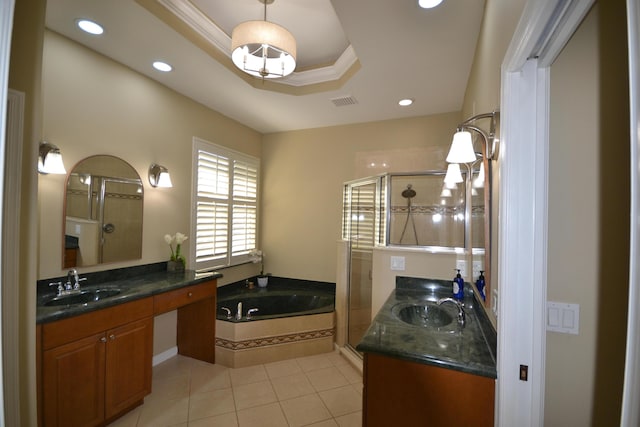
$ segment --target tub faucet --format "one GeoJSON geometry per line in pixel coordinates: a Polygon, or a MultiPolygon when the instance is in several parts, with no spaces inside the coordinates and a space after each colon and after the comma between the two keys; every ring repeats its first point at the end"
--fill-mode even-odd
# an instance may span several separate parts
{"type": "Polygon", "coordinates": [[[231,319],[232,317],[231,310],[229,308],[225,307],[221,307],[221,310],[225,311],[226,315],[226,319],[231,319]]]}
{"type": "Polygon", "coordinates": [[[466,316],[463,308],[463,304],[459,301],[453,298],[449,297],[445,298],[442,298],[437,301],[437,305],[440,305],[446,302],[450,302],[454,304],[455,304],[458,309],[458,322],[460,326],[464,327],[466,320],[466,316]]]}
{"type": "Polygon", "coordinates": [[[237,308],[237,312],[235,317],[237,321],[242,319],[242,302],[238,302],[237,308]]]}
{"type": "Polygon", "coordinates": [[[252,314],[259,311],[259,309],[257,308],[252,308],[247,311],[246,319],[249,320],[252,318],[252,314]]]}

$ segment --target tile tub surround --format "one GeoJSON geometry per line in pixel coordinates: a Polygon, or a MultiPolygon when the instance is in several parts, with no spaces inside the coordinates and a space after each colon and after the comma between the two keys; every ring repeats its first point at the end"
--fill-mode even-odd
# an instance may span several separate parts
{"type": "Polygon", "coordinates": [[[43,304],[57,293],[55,287],[49,287],[49,283],[65,281],[67,276],[42,280],[37,281],[37,293],[36,324],[45,323],[63,319],[143,298],[187,286],[197,284],[222,277],[221,273],[213,273],[199,274],[191,270],[186,270],[182,272],[166,272],[166,262],[83,274],[79,273],[80,277],[88,279],[81,282],[81,289],[108,289],[113,288],[122,290],[119,295],[95,302],[88,305],[58,306],[47,307],[43,304]]]}
{"type": "MultiPolygon", "coordinates": [[[[451,296],[451,281],[397,277],[396,287],[374,319],[370,327],[357,347],[357,351],[374,353],[420,363],[428,364],[492,378],[496,378],[496,364],[495,360],[496,342],[496,334],[482,309],[477,302],[469,284],[465,282],[465,294],[464,303],[467,323],[462,330],[457,329],[452,332],[435,332],[429,329],[406,324],[395,317],[392,313],[392,308],[398,303],[434,303],[440,298],[451,296]]],[[[445,303],[441,307],[449,312],[456,322],[457,309],[451,303],[445,303]]]]}
{"type": "MultiPolygon", "coordinates": [[[[218,306],[225,306],[224,301],[236,301],[263,296],[271,296],[311,295],[331,297],[331,304],[324,304],[320,307],[302,312],[266,316],[261,319],[258,312],[255,320],[246,320],[246,310],[252,307],[244,305],[243,310],[243,318],[240,322],[233,319],[227,320],[225,314],[219,308],[216,323],[216,359],[221,365],[236,368],[306,356],[332,351],[335,333],[335,317],[333,299],[335,295],[335,284],[274,277],[270,277],[268,288],[249,289],[243,281],[218,288],[218,306]]],[[[235,306],[230,308],[235,315],[235,306]]]]}

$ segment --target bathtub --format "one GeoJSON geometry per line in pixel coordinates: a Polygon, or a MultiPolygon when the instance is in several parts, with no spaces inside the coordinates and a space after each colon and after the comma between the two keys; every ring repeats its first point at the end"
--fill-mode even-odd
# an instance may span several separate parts
{"type": "Polygon", "coordinates": [[[270,277],[268,287],[249,289],[243,281],[238,282],[218,288],[216,324],[216,362],[226,366],[236,368],[333,351],[335,331],[335,284],[275,277],[270,277]],[[241,303],[241,318],[237,318],[239,303],[241,303]]]}

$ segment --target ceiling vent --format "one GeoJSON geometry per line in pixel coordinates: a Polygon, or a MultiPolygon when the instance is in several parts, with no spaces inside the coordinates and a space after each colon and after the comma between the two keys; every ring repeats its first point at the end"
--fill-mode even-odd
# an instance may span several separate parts
{"type": "Polygon", "coordinates": [[[350,95],[346,95],[348,96],[344,96],[336,98],[331,99],[331,100],[336,107],[338,107],[357,104],[358,103],[357,99],[356,99],[350,95]]]}

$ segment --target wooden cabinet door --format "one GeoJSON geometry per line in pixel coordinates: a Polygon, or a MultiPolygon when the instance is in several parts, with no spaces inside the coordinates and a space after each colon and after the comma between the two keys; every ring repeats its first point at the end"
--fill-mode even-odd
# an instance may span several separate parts
{"type": "Polygon", "coordinates": [[[120,327],[107,332],[106,369],[105,406],[107,420],[127,409],[151,392],[153,339],[153,318],[146,318],[120,327]]]}
{"type": "Polygon", "coordinates": [[[492,427],[494,423],[494,396],[495,380],[458,371],[369,353],[365,353],[364,366],[363,425],[370,427],[406,426],[435,427],[469,426],[478,427],[492,427]]]}
{"type": "Polygon", "coordinates": [[[105,335],[101,333],[48,350],[44,352],[42,363],[44,425],[56,427],[93,426],[101,424],[104,419],[105,343],[105,335]]]}

